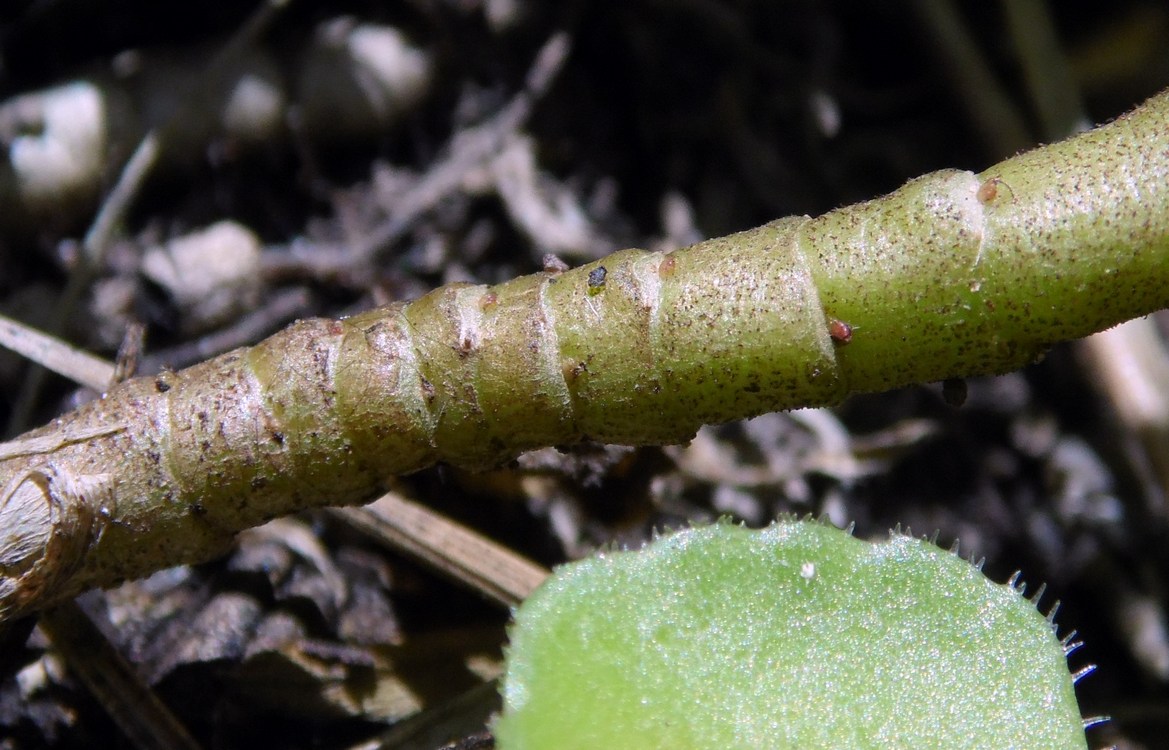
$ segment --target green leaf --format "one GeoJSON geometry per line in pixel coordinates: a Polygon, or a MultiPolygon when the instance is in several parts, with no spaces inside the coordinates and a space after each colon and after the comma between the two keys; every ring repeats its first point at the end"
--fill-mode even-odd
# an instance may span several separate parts
{"type": "Polygon", "coordinates": [[[1087,748],[1064,649],[1051,624],[1015,587],[993,583],[967,562],[920,539],[894,534],[888,542],[873,545],[823,523],[784,521],[758,532],[724,524],[672,534],[637,552],[608,553],[560,568],[516,613],[504,686],[505,711],[494,728],[501,750],[599,748],[684,750],[902,748],[1087,748]]]}

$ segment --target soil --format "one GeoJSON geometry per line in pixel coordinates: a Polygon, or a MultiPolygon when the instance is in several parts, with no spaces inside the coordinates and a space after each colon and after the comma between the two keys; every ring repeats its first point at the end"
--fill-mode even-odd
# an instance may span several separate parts
{"type": "MultiPolygon", "coordinates": [[[[64,338],[111,359],[131,322],[145,327],[139,373],[183,365],[272,332],[295,317],[340,316],[454,281],[496,282],[545,267],[548,253],[573,266],[621,247],[676,247],[792,214],[814,214],[889,191],[911,177],[944,167],[977,169],[1053,135],[1027,79],[1023,47],[1042,44],[1043,28],[1012,37],[999,3],[956,3],[957,26],[972,44],[967,58],[916,3],[717,0],[590,2],[516,0],[292,1],[246,42],[293,70],[314,39],[365,24],[396,28],[429,59],[430,73],[415,101],[371,129],[334,132],[292,93],[277,133],[256,143],[220,133],[193,144],[175,136],[168,148],[181,151],[148,175],[64,326],[64,338]],[[265,248],[248,300],[216,318],[143,270],[151,246],[227,218],[252,230],[265,248]],[[571,45],[562,66],[540,67],[538,52],[560,31],[571,45]],[[495,138],[481,154],[465,144],[484,122],[495,138]],[[524,100],[525,80],[534,70],[551,78],[524,100]],[[987,115],[990,89],[1002,95],[1007,115],[987,115]],[[531,112],[502,125],[498,115],[519,103],[531,112]],[[968,75],[980,65],[991,83],[978,89],[968,75]]],[[[1077,686],[1084,715],[1114,718],[1089,732],[1091,747],[1156,748],[1169,728],[1169,643],[1164,642],[1169,510],[1136,436],[1125,430],[1072,343],[1022,372],[964,383],[949,383],[854,397],[835,410],[775,415],[704,430],[689,446],[633,449],[590,447],[538,451],[487,475],[439,467],[403,479],[399,490],[549,567],[607,545],[638,546],[656,529],[730,516],[758,526],[782,514],[822,516],[876,539],[898,524],[982,559],[990,578],[1046,582],[1045,611],[1059,599],[1059,632],[1079,631],[1069,667],[1100,666],[1077,686]]],[[[508,613],[321,511],[246,534],[230,557],[84,596],[80,602],[202,747],[438,747],[454,736],[478,748],[501,656],[508,613]]],[[[205,62],[245,28],[259,3],[27,0],[0,9],[0,99],[131,64],[130,49],[205,62]]],[[[1169,14],[1159,2],[1051,2],[1052,28],[1063,49],[1053,80],[1079,96],[1088,121],[1104,122],[1169,84],[1169,14]]],[[[134,746],[31,621],[9,631],[0,660],[0,748],[134,746]]],[[[29,227],[0,219],[0,309],[44,327],[64,296],[83,236],[141,130],[115,134],[96,195],[29,227]]],[[[38,390],[29,426],[86,396],[54,375],[38,390]]],[[[13,358],[0,361],[4,416],[16,417],[28,370],[13,358]]]]}

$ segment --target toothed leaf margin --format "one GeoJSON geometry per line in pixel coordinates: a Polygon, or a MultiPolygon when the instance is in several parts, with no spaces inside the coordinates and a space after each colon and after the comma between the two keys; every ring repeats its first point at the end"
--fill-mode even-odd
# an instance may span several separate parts
{"type": "Polygon", "coordinates": [[[1015,585],[994,584],[968,562],[923,540],[896,531],[887,542],[872,544],[820,522],[783,521],[758,531],[723,523],[662,536],[640,552],[610,552],[562,568],[516,612],[503,691],[506,709],[494,728],[501,750],[543,750],[599,747],[744,750],[762,747],[837,750],[881,747],[1070,749],[1087,747],[1065,650],[1051,623],[1015,585]]]}

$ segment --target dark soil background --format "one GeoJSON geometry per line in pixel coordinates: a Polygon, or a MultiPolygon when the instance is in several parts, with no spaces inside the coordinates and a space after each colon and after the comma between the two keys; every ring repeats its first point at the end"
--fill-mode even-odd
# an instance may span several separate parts
{"type": "MultiPolygon", "coordinates": [[[[914,176],[942,167],[979,168],[1051,136],[1020,51],[1051,31],[1059,41],[1058,84],[1081,99],[1087,120],[1105,122],[1169,84],[1169,12],[1161,2],[1049,2],[1052,25],[1011,34],[1000,3],[953,2],[950,28],[970,43],[966,57],[935,14],[951,3],[799,0],[653,0],[538,2],[527,0],[290,1],[246,42],[290,71],[321,36],[366,24],[397,28],[427,58],[429,76],[390,119],[346,133],[344,114],[317,121],[292,86],[275,132],[254,143],[216,130],[197,140],[163,129],[166,157],[136,194],[99,266],[86,273],[76,303],[65,299],[85,232],[143,130],[113,131],[105,169],[94,193],[31,219],[12,202],[0,206],[0,310],[37,326],[52,327],[53,311],[71,304],[62,336],[110,359],[131,322],[146,327],[139,372],[181,366],[273,331],[296,317],[343,315],[459,280],[492,283],[539,269],[549,251],[573,266],[623,246],[673,247],[796,213],[817,213],[888,191],[914,176]],[[147,248],[227,218],[252,229],[265,247],[247,293],[219,319],[193,319],[192,303],[142,270],[147,248]],[[466,135],[517,102],[542,45],[564,31],[571,51],[548,84],[484,154],[466,156],[466,135]],[[991,89],[1003,95],[1005,111],[991,110],[991,89]],[[986,86],[971,81],[976,67],[987,71],[986,86]]],[[[610,543],[636,546],[655,529],[731,515],[758,526],[783,513],[820,514],[874,538],[900,523],[985,559],[988,576],[1048,583],[1043,609],[1060,599],[1061,634],[1075,628],[1086,645],[1072,655],[1070,669],[1100,665],[1078,688],[1084,715],[1115,718],[1088,733],[1092,747],[1163,748],[1169,725],[1169,648],[1165,610],[1169,511],[1144,457],[1070,344],[1024,372],[970,381],[964,406],[949,406],[937,384],[854,398],[831,412],[771,416],[703,431],[688,448],[542,450],[489,475],[438,467],[405,479],[400,490],[549,566],[610,543]]],[[[476,687],[497,674],[507,614],[324,513],[310,513],[244,536],[232,557],[82,598],[86,609],[203,747],[430,747],[482,729],[491,691],[476,687]],[[395,725],[440,727],[424,740],[395,725]]],[[[0,7],[0,100],[88,75],[148,67],[163,58],[194,71],[177,120],[195,120],[200,75],[257,13],[257,2],[158,3],[147,0],[29,0],[0,7]]],[[[72,677],[69,665],[30,622],[2,646],[0,748],[132,747],[97,698],[72,677]]],[[[87,396],[54,375],[28,401],[27,368],[8,357],[0,365],[0,415],[31,426],[87,396]]]]}

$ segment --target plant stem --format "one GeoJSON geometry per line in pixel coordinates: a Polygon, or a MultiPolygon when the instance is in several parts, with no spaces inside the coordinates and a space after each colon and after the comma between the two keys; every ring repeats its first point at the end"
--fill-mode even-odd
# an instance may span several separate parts
{"type": "Polygon", "coordinates": [[[342,320],[303,320],[262,343],[180,371],[126,382],[101,399],[0,447],[0,525],[8,536],[0,550],[0,617],[34,609],[82,590],[221,553],[240,529],[304,508],[366,501],[388,475],[412,472],[439,461],[475,468],[495,466],[530,448],[584,441],[657,445],[686,441],[699,426],[782,409],[837,403],[848,395],[926,381],[1009,371],[1034,360],[1056,341],[1077,338],[1169,305],[1169,93],[1163,93],[1129,115],[1077,138],[1017,156],[980,174],[944,170],[912,181],[891,195],[814,218],[794,217],[667,254],[628,249],[575,270],[534,274],[493,287],[450,284],[421,298],[342,320]]]}

